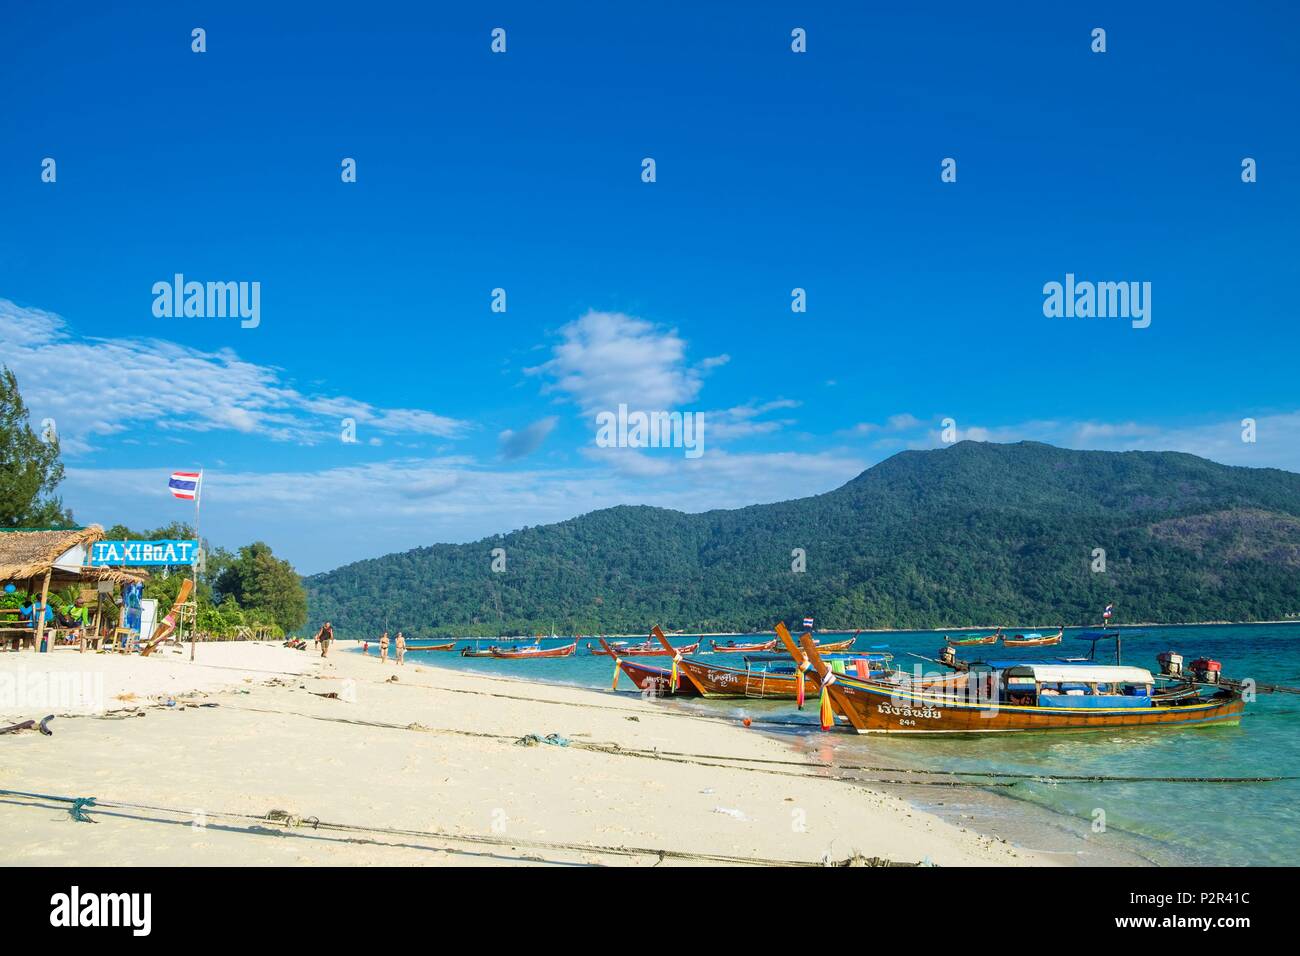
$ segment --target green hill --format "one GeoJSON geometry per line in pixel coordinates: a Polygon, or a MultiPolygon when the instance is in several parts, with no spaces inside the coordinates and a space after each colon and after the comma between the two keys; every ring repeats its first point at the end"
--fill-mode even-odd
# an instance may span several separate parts
{"type": "Polygon", "coordinates": [[[516,634],[644,632],[653,624],[691,631],[767,631],[778,621],[813,615],[820,630],[865,627],[925,628],[1001,623],[1018,626],[1095,623],[1107,602],[1116,604],[1116,621],[1263,620],[1300,613],[1300,475],[1279,470],[1228,467],[1179,452],[1075,452],[1037,443],[1000,444],[961,442],[945,449],[899,453],[824,496],[695,515],[642,506],[621,506],[464,545],[437,545],[359,562],[306,579],[313,623],[330,618],[343,636],[365,636],[388,624],[415,636],[516,634]],[[491,572],[491,549],[506,548],[506,572],[491,572]],[[806,550],[807,572],[791,572],[793,548],[806,550]],[[1092,571],[1093,548],[1106,549],[1106,572],[1092,571]]]}

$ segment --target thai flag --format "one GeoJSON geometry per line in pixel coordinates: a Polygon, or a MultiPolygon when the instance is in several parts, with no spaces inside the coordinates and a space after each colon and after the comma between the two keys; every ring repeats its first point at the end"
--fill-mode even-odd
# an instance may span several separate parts
{"type": "Polygon", "coordinates": [[[1112,617],[1113,608],[1113,604],[1108,604],[1105,609],[1103,615],[1103,620],[1107,620],[1112,617]]]}
{"type": "Polygon", "coordinates": [[[171,475],[169,482],[169,488],[173,496],[179,499],[194,500],[199,492],[199,486],[201,478],[201,473],[189,472],[176,472],[171,475]]]}
{"type": "Polygon", "coordinates": [[[812,629],[814,625],[814,619],[811,617],[805,617],[803,620],[803,625],[802,625],[804,629],[812,629]]]}

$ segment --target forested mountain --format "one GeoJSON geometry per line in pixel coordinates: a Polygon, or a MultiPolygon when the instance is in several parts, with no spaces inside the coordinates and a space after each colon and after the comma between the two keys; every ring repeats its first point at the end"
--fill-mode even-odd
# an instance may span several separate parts
{"type": "Polygon", "coordinates": [[[416,636],[518,634],[644,632],[653,624],[690,631],[769,631],[776,621],[815,616],[818,629],[869,627],[923,628],[1005,623],[1014,627],[1096,623],[1105,604],[1116,604],[1116,622],[1278,619],[1300,613],[1300,475],[1279,470],[1229,467],[1180,452],[1075,452],[1037,443],[1000,444],[961,442],[945,449],[901,452],[826,495],[698,515],[648,507],[620,506],[551,525],[529,528],[466,545],[438,545],[358,562],[307,579],[311,621],[332,620],[342,636],[368,636],[387,626],[416,636]],[[491,571],[493,548],[506,549],[506,571],[491,571]],[[791,571],[796,547],[806,552],[806,572],[791,571]],[[1105,571],[1093,570],[1097,548],[1105,549],[1105,571]]]}

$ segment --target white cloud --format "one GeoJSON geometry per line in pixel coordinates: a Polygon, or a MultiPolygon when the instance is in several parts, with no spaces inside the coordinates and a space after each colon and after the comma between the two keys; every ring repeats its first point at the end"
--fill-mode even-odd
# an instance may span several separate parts
{"type": "Polygon", "coordinates": [[[136,426],[196,432],[219,430],[261,435],[273,440],[309,443],[338,437],[341,419],[353,418],[359,426],[385,433],[460,437],[470,426],[465,422],[420,409],[383,409],[352,398],[306,395],[281,381],[278,369],[241,360],[232,349],[205,352],[155,338],[79,338],[58,315],[0,300],[0,360],[14,371],[34,420],[54,417],[64,452],[73,455],[92,451],[94,438],[114,435],[136,426]]]}
{"type": "Polygon", "coordinates": [[[559,330],[562,341],[553,348],[550,361],[525,370],[530,375],[545,375],[549,380],[547,390],[563,393],[587,413],[614,409],[622,403],[639,410],[672,410],[694,400],[701,389],[703,372],[728,361],[727,355],[710,358],[693,368],[686,363],[686,343],[677,332],[622,313],[590,311],[559,330]]]}

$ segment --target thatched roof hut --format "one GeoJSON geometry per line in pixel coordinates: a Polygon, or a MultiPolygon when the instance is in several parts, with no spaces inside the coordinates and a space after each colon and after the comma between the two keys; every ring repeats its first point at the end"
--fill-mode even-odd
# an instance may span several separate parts
{"type": "Polygon", "coordinates": [[[138,569],[94,568],[86,566],[90,545],[104,538],[103,529],[96,524],[85,528],[54,530],[0,529],[0,583],[40,580],[49,572],[54,587],[69,583],[108,581],[120,584],[144,581],[148,573],[138,569]]]}

